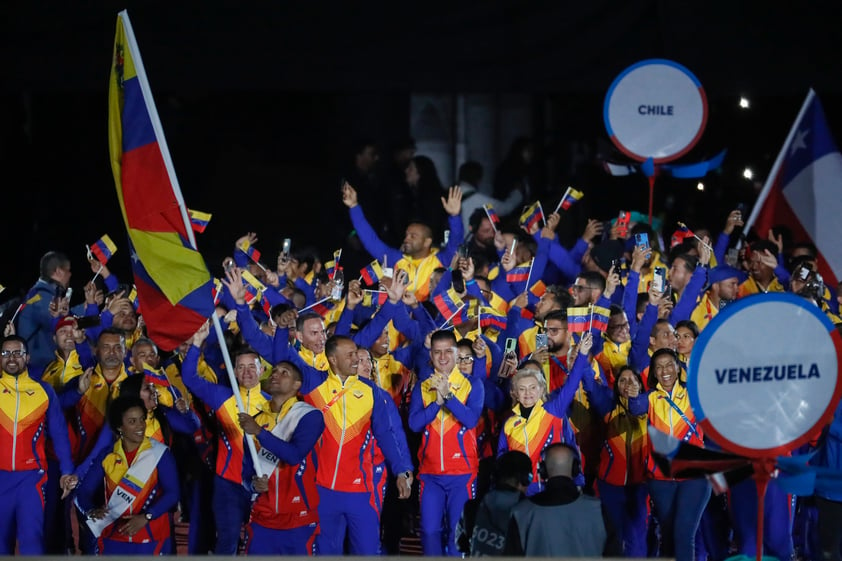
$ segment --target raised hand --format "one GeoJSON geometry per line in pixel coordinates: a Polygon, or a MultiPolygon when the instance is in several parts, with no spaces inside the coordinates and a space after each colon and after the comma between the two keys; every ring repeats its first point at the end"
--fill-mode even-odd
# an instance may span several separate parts
{"type": "Polygon", "coordinates": [[[349,208],[355,208],[358,204],[358,200],[357,193],[353,187],[346,181],[342,187],[342,202],[349,208]]]}
{"type": "Polygon", "coordinates": [[[458,216],[461,211],[462,192],[460,187],[456,186],[449,187],[449,189],[447,198],[442,197],[441,200],[444,210],[451,216],[458,216]]]}
{"type": "Polygon", "coordinates": [[[600,221],[593,219],[589,219],[586,227],[582,236],[582,239],[590,244],[595,236],[602,235],[604,226],[600,221]]]}
{"type": "Polygon", "coordinates": [[[237,304],[245,304],[245,298],[246,290],[242,280],[242,273],[240,269],[235,267],[226,271],[225,278],[221,279],[222,282],[228,290],[230,294],[237,304]]]}

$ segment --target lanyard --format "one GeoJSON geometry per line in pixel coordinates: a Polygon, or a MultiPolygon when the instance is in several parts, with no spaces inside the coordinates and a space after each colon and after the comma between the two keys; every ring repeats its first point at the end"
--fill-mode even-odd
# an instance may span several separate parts
{"type": "Polygon", "coordinates": [[[669,405],[679,414],[682,419],[688,426],[691,432],[700,440],[702,440],[701,436],[698,432],[695,425],[692,423],[686,415],[668,395],[663,396],[658,396],[662,399],[666,400],[669,405]]]}

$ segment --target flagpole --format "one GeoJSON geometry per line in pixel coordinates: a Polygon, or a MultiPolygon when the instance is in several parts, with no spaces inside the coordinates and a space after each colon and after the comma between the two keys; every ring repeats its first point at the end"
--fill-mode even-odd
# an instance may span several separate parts
{"type": "MultiPolygon", "coordinates": [[[[233,367],[219,319],[215,312],[211,316],[218,341],[223,357],[229,380],[236,402],[239,412],[243,413],[247,413],[243,400],[239,390],[239,385],[236,379],[233,367]]],[[[247,437],[246,441],[255,470],[258,477],[262,477],[263,475],[258,459],[253,437],[247,437]]]]}
{"type": "Polygon", "coordinates": [[[591,331],[593,324],[593,320],[594,308],[593,304],[589,304],[590,312],[589,324],[588,331],[591,331]]]}
{"type": "Polygon", "coordinates": [[[483,208],[485,212],[486,216],[491,224],[494,231],[496,234],[497,230],[494,221],[491,217],[487,207],[483,204],[483,208]]]}
{"type": "Polygon", "coordinates": [[[571,192],[572,188],[569,185],[563,196],[559,202],[554,212],[554,213],[558,213],[563,203],[566,199],[568,194],[571,192]]]}
{"type": "Polygon", "coordinates": [[[195,238],[188,212],[180,188],[166,140],[148,80],[132,26],[126,9],[117,13],[123,22],[123,26],[140,88],[142,92],[142,98],[147,110],[165,167],[166,172],[172,186],[174,195],[177,200],[185,231],[186,236],[192,249],[197,250],[195,238]]]}
{"type": "MultiPolygon", "coordinates": [[[[757,217],[773,185],[775,179],[782,165],[787,149],[791,144],[800,123],[808,107],[815,96],[815,91],[811,88],[808,93],[804,102],[789,132],[781,150],[778,155],[767,177],[766,182],[755,203],[751,213],[748,219],[743,226],[743,232],[747,233],[750,229],[757,217]]],[[[738,249],[741,245],[742,239],[737,242],[738,249]]]]}
{"type": "Polygon", "coordinates": [[[444,328],[461,310],[465,305],[464,301],[457,309],[438,329],[440,330],[444,328]]]}
{"type": "Polygon", "coordinates": [[[331,299],[331,298],[332,297],[328,296],[300,310],[299,309],[299,314],[311,309],[319,304],[331,299]]]}
{"type": "Polygon", "coordinates": [[[541,201],[537,201],[538,206],[542,221],[543,221],[544,225],[545,226],[546,226],[547,222],[542,206],[540,202],[541,201]]]}
{"type": "Polygon", "coordinates": [[[524,292],[528,292],[529,290],[532,271],[534,263],[534,259],[533,257],[530,263],[530,266],[524,292]]]}

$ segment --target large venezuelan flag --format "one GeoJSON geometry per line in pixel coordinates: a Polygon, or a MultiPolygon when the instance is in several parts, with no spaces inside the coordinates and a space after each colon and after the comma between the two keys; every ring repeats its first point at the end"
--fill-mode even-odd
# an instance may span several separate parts
{"type": "Polygon", "coordinates": [[[116,189],[130,243],[131,261],[140,304],[149,335],[158,346],[170,351],[191,337],[214,311],[212,292],[213,282],[203,259],[197,250],[189,216],[179,186],[127,12],[123,10],[118,14],[109,90],[109,147],[116,189]]]}

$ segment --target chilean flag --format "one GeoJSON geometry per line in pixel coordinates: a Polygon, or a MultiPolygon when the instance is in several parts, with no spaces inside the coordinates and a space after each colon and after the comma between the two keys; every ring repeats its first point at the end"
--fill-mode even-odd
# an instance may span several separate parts
{"type": "Polygon", "coordinates": [[[819,100],[811,88],[745,226],[746,232],[753,224],[760,238],[765,238],[770,228],[776,225],[783,225],[791,229],[796,241],[811,241],[818,249],[818,269],[827,285],[835,288],[842,277],[842,245],[838,242],[842,237],[842,196],[842,157],[832,137],[819,100]]]}

